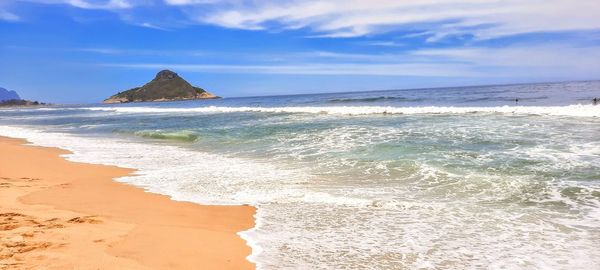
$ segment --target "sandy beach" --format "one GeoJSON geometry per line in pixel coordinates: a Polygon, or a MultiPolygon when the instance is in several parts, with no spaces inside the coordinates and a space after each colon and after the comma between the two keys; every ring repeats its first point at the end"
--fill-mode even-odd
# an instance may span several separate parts
{"type": "Polygon", "coordinates": [[[255,266],[245,259],[252,251],[236,233],[253,227],[255,209],[250,206],[209,206],[173,201],[165,196],[145,192],[139,188],[115,182],[114,178],[131,174],[133,170],[108,166],[70,162],[59,156],[68,152],[64,150],[26,145],[26,140],[0,137],[0,269],[251,269],[255,266]]]}

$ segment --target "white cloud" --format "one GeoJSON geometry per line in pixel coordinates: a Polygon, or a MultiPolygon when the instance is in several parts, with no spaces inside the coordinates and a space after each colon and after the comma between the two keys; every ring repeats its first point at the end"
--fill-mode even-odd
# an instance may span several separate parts
{"type": "Polygon", "coordinates": [[[468,63],[474,66],[481,66],[501,68],[511,68],[555,70],[557,72],[572,72],[581,70],[590,73],[600,74],[600,46],[593,46],[581,47],[551,44],[546,45],[519,45],[502,48],[464,48],[442,49],[429,49],[413,51],[409,54],[434,59],[441,62],[453,62],[468,63]]]}
{"type": "Polygon", "coordinates": [[[171,5],[187,5],[206,4],[213,4],[222,2],[224,1],[216,0],[164,0],[165,3],[171,5]]]}
{"type": "Polygon", "coordinates": [[[4,10],[0,10],[0,20],[13,22],[20,21],[21,19],[20,17],[15,14],[4,10]]]}
{"type": "Polygon", "coordinates": [[[132,7],[133,5],[129,2],[126,0],[110,0],[106,2],[102,3],[97,3],[84,0],[67,0],[67,3],[77,7],[88,9],[127,9],[132,7]]]}
{"type": "Polygon", "coordinates": [[[296,29],[305,27],[315,32],[318,37],[351,37],[369,35],[401,29],[420,30],[434,41],[450,35],[470,34],[482,39],[525,33],[551,31],[564,31],[600,29],[600,0],[506,0],[502,1],[492,0],[410,0],[403,1],[393,0],[335,0],[319,1],[315,0],[271,1],[215,1],[193,0],[164,0],[169,5],[201,7],[194,19],[200,22],[231,28],[258,30],[275,28],[296,29]]]}
{"type": "Polygon", "coordinates": [[[98,9],[113,10],[128,9],[132,8],[136,6],[138,2],[144,2],[140,0],[17,0],[17,1],[38,3],[43,4],[64,4],[79,8],[86,9],[98,9]]]}
{"type": "MultiPolygon", "coordinates": [[[[600,30],[600,1],[596,0],[398,0],[248,0],[1,0],[10,2],[21,1],[48,4],[64,4],[84,9],[101,9],[117,11],[132,9],[144,5],[165,8],[160,3],[179,9],[194,22],[215,25],[228,28],[255,30],[285,30],[305,28],[311,31],[310,37],[347,37],[370,36],[392,31],[404,31],[407,36],[422,36],[432,43],[450,36],[471,35],[478,39],[487,39],[525,33],[567,31],[600,30]]],[[[162,27],[161,18],[144,18],[153,25],[162,27]]],[[[17,20],[14,14],[2,12],[0,19],[9,20],[17,20]]]]}
{"type": "Polygon", "coordinates": [[[371,46],[392,47],[401,47],[405,45],[405,44],[397,42],[391,41],[366,41],[368,42],[363,42],[359,44],[371,46]]]}
{"type": "Polygon", "coordinates": [[[136,24],[141,27],[153,29],[166,31],[169,29],[161,27],[151,23],[143,22],[143,23],[136,24]]]}

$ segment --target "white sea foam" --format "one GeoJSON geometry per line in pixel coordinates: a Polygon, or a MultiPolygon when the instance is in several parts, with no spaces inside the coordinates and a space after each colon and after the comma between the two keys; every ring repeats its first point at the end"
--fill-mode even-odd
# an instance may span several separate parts
{"type": "MultiPolygon", "coordinates": [[[[264,201],[283,200],[305,196],[305,192],[291,189],[272,192],[272,183],[300,182],[307,176],[297,171],[284,169],[267,163],[259,163],[244,159],[226,157],[188,150],[176,146],[150,145],[113,138],[83,137],[65,133],[54,133],[32,128],[0,126],[0,135],[26,139],[37,146],[58,147],[73,152],[63,156],[71,161],[119,166],[138,169],[135,176],[118,177],[117,181],[132,184],[152,192],[168,195],[175,200],[188,201],[206,204],[245,204],[257,205],[264,201]]],[[[255,228],[245,232],[239,233],[252,248],[253,252],[249,259],[259,265],[254,259],[262,250],[253,237],[255,228]]],[[[257,215],[257,228],[262,223],[261,218],[257,215]]]]}
{"type": "MultiPolygon", "coordinates": [[[[296,182],[306,182],[309,177],[305,172],[287,169],[268,163],[256,162],[246,159],[225,157],[196,151],[191,151],[175,146],[145,144],[114,138],[83,137],[65,133],[47,132],[29,127],[0,126],[0,135],[26,139],[36,145],[66,149],[72,152],[63,156],[71,161],[119,166],[138,169],[135,176],[118,177],[117,181],[132,184],[152,192],[168,195],[175,200],[188,201],[206,204],[249,204],[258,206],[264,203],[274,202],[287,203],[300,201],[329,203],[347,205],[369,205],[369,200],[353,199],[332,196],[326,193],[314,192],[294,187],[296,182]]],[[[256,230],[264,224],[260,206],[256,216],[256,227],[238,234],[252,247],[252,253],[248,259],[260,267],[261,263],[257,258],[263,250],[258,241],[266,236],[258,234],[256,230]]]]}
{"type": "Polygon", "coordinates": [[[577,117],[600,117],[600,106],[586,105],[570,105],[566,106],[512,106],[490,107],[438,107],[434,106],[420,107],[402,107],[380,106],[325,106],[303,107],[228,107],[210,106],[204,107],[182,108],[148,107],[123,107],[119,106],[107,107],[87,107],[78,109],[97,111],[105,111],[123,113],[223,113],[246,112],[283,113],[301,113],[322,114],[345,115],[395,114],[456,114],[479,113],[496,113],[505,114],[528,115],[568,116],[577,117]]]}
{"type": "Polygon", "coordinates": [[[255,204],[265,200],[302,196],[304,194],[284,191],[276,193],[270,192],[272,183],[292,183],[306,181],[306,176],[300,171],[282,168],[270,163],[252,161],[248,159],[229,157],[196,151],[191,151],[178,146],[145,144],[116,138],[85,137],[64,133],[46,132],[29,128],[0,126],[0,135],[12,137],[24,138],[36,145],[64,148],[74,153],[64,156],[73,161],[119,166],[138,169],[137,175],[133,176],[122,177],[116,180],[143,187],[152,192],[165,193],[177,200],[185,200],[211,204],[255,204]],[[247,194],[245,186],[252,185],[253,190],[247,194]]]}

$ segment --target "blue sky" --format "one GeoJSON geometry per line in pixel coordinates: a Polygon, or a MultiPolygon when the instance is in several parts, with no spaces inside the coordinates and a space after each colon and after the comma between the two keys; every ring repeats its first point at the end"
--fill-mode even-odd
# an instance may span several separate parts
{"type": "Polygon", "coordinates": [[[0,8],[0,87],[18,91],[23,98],[63,103],[97,102],[116,92],[140,85],[148,81],[161,69],[172,69],[193,84],[225,97],[390,89],[547,81],[600,79],[600,1],[594,0],[507,0],[501,1],[479,0],[422,0],[418,1],[364,0],[297,1],[179,0],[1,0],[0,8]]]}

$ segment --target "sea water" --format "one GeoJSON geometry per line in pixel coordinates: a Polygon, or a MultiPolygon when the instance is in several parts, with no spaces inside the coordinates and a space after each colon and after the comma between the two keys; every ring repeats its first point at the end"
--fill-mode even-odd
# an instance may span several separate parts
{"type": "Polygon", "coordinates": [[[73,151],[66,157],[72,160],[137,168],[137,174],[116,179],[179,200],[210,204],[250,204],[257,207],[256,228],[239,233],[253,249],[250,259],[261,269],[596,269],[600,267],[600,106],[591,105],[592,98],[600,96],[600,81],[427,89],[264,97],[228,98],[218,100],[110,105],[86,105],[0,110],[0,135],[25,138],[38,145],[61,147],[73,151]]]}

